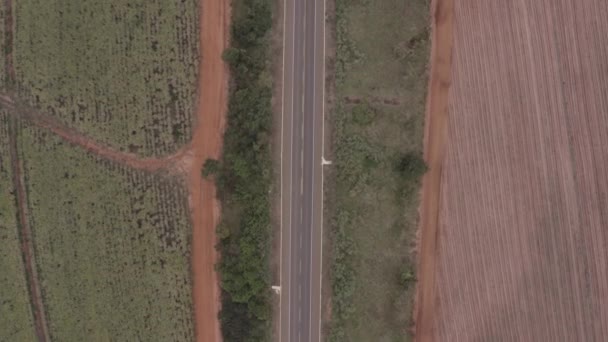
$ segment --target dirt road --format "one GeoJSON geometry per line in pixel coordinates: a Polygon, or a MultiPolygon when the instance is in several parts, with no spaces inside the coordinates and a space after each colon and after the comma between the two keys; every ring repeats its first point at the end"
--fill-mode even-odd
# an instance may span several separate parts
{"type": "Polygon", "coordinates": [[[433,341],[433,320],[435,312],[435,277],[440,204],[441,180],[443,169],[443,161],[446,149],[448,113],[448,96],[451,83],[453,6],[453,0],[434,0],[431,5],[432,25],[431,70],[425,122],[424,151],[426,162],[429,168],[423,179],[421,206],[421,214],[419,252],[418,277],[415,311],[415,329],[416,341],[422,342],[433,341]]]}
{"type": "Polygon", "coordinates": [[[213,183],[201,177],[201,168],[207,158],[219,159],[221,151],[228,92],[228,70],[221,56],[228,44],[230,12],[230,1],[220,0],[201,0],[200,11],[200,24],[202,57],[200,58],[199,73],[199,90],[197,124],[191,145],[193,153],[190,172],[188,176],[193,228],[192,244],[193,292],[196,323],[196,334],[198,342],[220,341],[221,337],[218,316],[220,305],[218,278],[214,268],[217,258],[215,247],[216,241],[215,229],[219,220],[219,203],[216,197],[216,189],[213,183]]]}

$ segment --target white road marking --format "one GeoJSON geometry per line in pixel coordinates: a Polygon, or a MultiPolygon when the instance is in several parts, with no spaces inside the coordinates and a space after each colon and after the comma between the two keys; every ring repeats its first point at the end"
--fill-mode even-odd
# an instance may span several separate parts
{"type": "MultiPolygon", "coordinates": [[[[324,169],[322,166],[321,171],[321,204],[322,202],[321,211],[321,219],[320,256],[319,262],[320,266],[319,297],[319,342],[321,341],[322,310],[322,295],[323,259],[323,230],[324,198],[324,169]]],[[[326,68],[325,64],[326,54],[325,50],[326,48],[326,0],[323,0],[324,4],[323,17],[323,67],[322,110],[322,156],[325,156],[324,142],[325,142],[324,138],[325,106],[325,86],[326,80],[325,76],[326,68]]]]}
{"type": "MultiPolygon", "coordinates": [[[[295,3],[293,6],[293,19],[292,33],[293,37],[291,69],[292,79],[295,72],[295,63],[293,63],[293,59],[295,56],[295,3]]],[[[291,197],[293,179],[289,185],[289,224],[289,246],[291,246],[292,220],[292,195],[291,197]]],[[[292,111],[291,132],[291,137],[293,137],[293,127],[294,125],[293,114],[294,84],[292,80],[291,85],[291,98],[292,102],[290,110],[292,111]]],[[[292,174],[293,164],[293,139],[290,138],[290,162],[289,170],[292,174]]],[[[290,321],[291,315],[290,316],[291,308],[291,295],[288,295],[288,321],[290,321]]],[[[284,32],[286,27],[286,3],[285,1],[284,14],[284,32]]],[[[289,272],[288,273],[289,284],[291,285],[291,267],[288,267],[289,272]]],[[[288,322],[288,328],[287,335],[289,340],[291,326],[288,322]]],[[[281,308],[278,316],[282,317],[281,308]]],[[[290,259],[291,261],[291,250],[289,250],[290,259]]],[[[285,44],[283,47],[283,54],[285,51],[285,44]]],[[[284,78],[284,64],[283,66],[283,80],[284,78]]],[[[285,31],[283,37],[285,42],[285,31]]],[[[281,334],[279,334],[279,339],[281,339],[281,334]]],[[[283,82],[283,90],[285,86],[283,82]]],[[[283,229],[281,226],[281,233],[283,229]]],[[[290,293],[289,288],[287,292],[290,293]]],[[[281,325],[281,320],[279,324],[281,325]]]]}
{"type": "Polygon", "coordinates": [[[312,57],[313,55],[313,73],[312,114],[312,145],[313,143],[311,162],[312,173],[311,192],[311,208],[310,245],[310,286],[309,290],[310,294],[309,301],[309,338],[312,338],[312,310],[313,306],[312,301],[313,296],[312,294],[313,290],[312,281],[313,277],[312,273],[313,255],[313,234],[315,221],[314,220],[314,197],[315,161],[315,135],[316,87],[316,34],[317,30],[316,19],[316,4],[317,0],[313,0],[313,15],[315,16],[313,34],[312,57]]]}
{"type": "MultiPolygon", "coordinates": [[[[280,221],[279,225],[280,229],[280,252],[279,258],[280,262],[279,267],[279,286],[283,287],[283,281],[282,277],[283,269],[283,225],[283,172],[284,128],[285,95],[284,97],[285,89],[285,49],[286,9],[286,0],[283,4],[283,21],[282,34],[283,38],[282,53],[282,67],[281,102],[282,106],[281,113],[281,125],[280,170],[280,221]]],[[[282,328],[282,295],[279,291],[279,341],[281,340],[282,328]]]]}

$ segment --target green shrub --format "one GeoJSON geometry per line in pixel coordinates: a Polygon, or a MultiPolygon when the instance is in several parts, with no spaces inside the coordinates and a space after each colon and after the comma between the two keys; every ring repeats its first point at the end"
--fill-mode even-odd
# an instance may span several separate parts
{"type": "Polygon", "coordinates": [[[427,167],[425,162],[421,155],[414,153],[407,153],[400,158],[397,167],[398,171],[404,180],[409,181],[413,181],[417,180],[427,171],[427,167]]]}
{"type": "Polygon", "coordinates": [[[203,178],[207,178],[215,176],[219,173],[221,169],[221,165],[219,161],[214,159],[207,159],[204,164],[203,166],[202,173],[203,178]]]}
{"type": "Polygon", "coordinates": [[[353,121],[358,124],[362,126],[367,126],[373,122],[376,114],[373,108],[372,108],[366,103],[362,104],[358,104],[352,109],[353,121]]]}

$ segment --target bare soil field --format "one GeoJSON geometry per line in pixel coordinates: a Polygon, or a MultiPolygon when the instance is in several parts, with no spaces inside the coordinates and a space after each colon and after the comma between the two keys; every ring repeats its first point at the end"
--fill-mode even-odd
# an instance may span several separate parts
{"type": "Polygon", "coordinates": [[[419,341],[602,341],[608,334],[608,278],[607,273],[608,217],[607,204],[608,124],[608,34],[608,3],[600,0],[550,0],[522,1],[455,1],[453,11],[453,44],[448,102],[447,138],[440,176],[436,236],[425,235],[427,207],[433,203],[423,202],[421,264],[435,260],[419,273],[417,337],[419,341]],[[423,249],[429,237],[436,238],[435,249],[423,249]],[[424,305],[420,302],[423,291],[431,292],[424,305]]]}

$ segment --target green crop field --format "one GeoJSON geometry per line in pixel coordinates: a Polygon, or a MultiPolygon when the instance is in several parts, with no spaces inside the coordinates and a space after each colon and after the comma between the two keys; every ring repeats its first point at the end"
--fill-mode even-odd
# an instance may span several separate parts
{"type": "Polygon", "coordinates": [[[413,251],[417,221],[418,194],[421,174],[426,170],[421,159],[425,100],[427,84],[426,66],[429,52],[427,19],[428,15],[428,0],[336,0],[336,101],[333,118],[333,140],[335,148],[335,174],[331,177],[335,191],[329,191],[327,201],[332,211],[331,237],[332,245],[332,311],[329,341],[376,342],[411,341],[408,331],[411,325],[415,277],[415,259],[413,251]]]}
{"type": "Polygon", "coordinates": [[[6,113],[0,113],[0,318],[0,341],[35,341],[35,333],[31,308],[29,301],[25,270],[21,252],[18,231],[16,206],[9,151],[8,126],[6,113]]]}
{"type": "Polygon", "coordinates": [[[192,113],[195,105],[196,81],[198,62],[198,0],[171,1],[167,0],[19,0],[14,2],[14,14],[16,25],[14,35],[14,54],[18,94],[31,104],[54,116],[67,125],[75,128],[95,139],[121,150],[147,156],[168,154],[188,142],[192,132],[192,113]]]}
{"type": "Polygon", "coordinates": [[[24,174],[40,284],[51,338],[56,341],[193,341],[193,333],[190,268],[190,226],[186,191],[184,185],[168,175],[153,175],[127,169],[99,159],[69,145],[50,133],[29,126],[21,126],[19,137],[20,158],[24,164],[24,174]]]}

